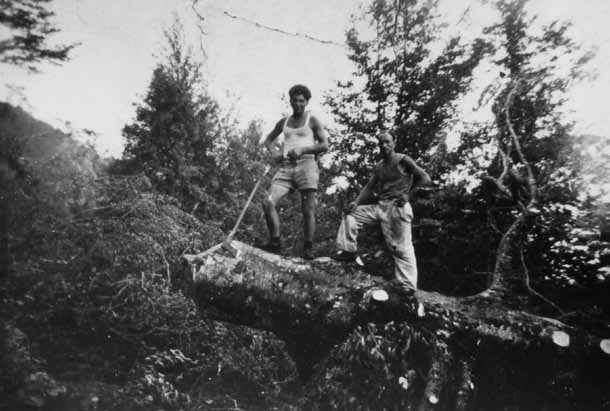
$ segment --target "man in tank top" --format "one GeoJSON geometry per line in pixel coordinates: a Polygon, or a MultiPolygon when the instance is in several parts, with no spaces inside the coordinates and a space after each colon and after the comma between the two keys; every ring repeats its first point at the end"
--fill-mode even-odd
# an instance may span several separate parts
{"type": "Polygon", "coordinates": [[[276,207],[279,201],[287,194],[298,189],[301,195],[304,231],[304,238],[303,257],[307,259],[313,258],[312,252],[315,224],[316,193],[318,188],[319,172],[316,156],[328,150],[328,140],[326,132],[318,119],[305,110],[311,96],[311,91],[304,85],[295,85],[289,91],[290,103],[293,114],[280,120],[266,138],[264,144],[271,153],[273,161],[280,166],[272,181],[264,206],[265,214],[270,237],[269,242],[262,248],[276,253],[281,251],[280,230],[280,222],[276,207]],[[281,148],[276,147],[275,140],[283,133],[283,144],[281,148]]]}
{"type": "Polygon", "coordinates": [[[373,175],[354,201],[347,206],[338,233],[336,242],[338,250],[336,259],[346,261],[353,261],[357,256],[357,237],[359,229],[364,225],[379,223],[386,243],[394,259],[394,274],[401,287],[409,294],[413,294],[417,287],[417,268],[415,255],[411,237],[411,223],[413,216],[412,208],[409,202],[409,194],[415,186],[430,184],[430,176],[414,162],[409,156],[394,152],[395,142],[393,136],[388,132],[381,132],[378,137],[378,141],[382,160],[377,164],[373,175]],[[374,204],[369,204],[374,192],[379,200],[374,204]]]}

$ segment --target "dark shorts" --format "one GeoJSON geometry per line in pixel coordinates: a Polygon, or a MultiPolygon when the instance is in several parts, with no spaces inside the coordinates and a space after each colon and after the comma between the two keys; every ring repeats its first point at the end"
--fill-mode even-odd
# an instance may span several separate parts
{"type": "Polygon", "coordinates": [[[280,169],[276,173],[273,178],[271,184],[281,186],[291,190],[317,190],[319,181],[319,168],[316,160],[314,156],[296,160],[298,161],[292,163],[288,162],[282,165],[280,169]]]}

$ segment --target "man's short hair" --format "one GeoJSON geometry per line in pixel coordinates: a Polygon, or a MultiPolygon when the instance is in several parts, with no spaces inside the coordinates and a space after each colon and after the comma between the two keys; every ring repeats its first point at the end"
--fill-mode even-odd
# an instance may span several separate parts
{"type": "Polygon", "coordinates": [[[383,129],[378,132],[376,137],[379,138],[384,135],[388,135],[393,139],[391,140],[395,142],[396,140],[394,136],[390,131],[386,129],[383,129]]]}
{"type": "Polygon", "coordinates": [[[305,100],[310,100],[311,96],[311,92],[307,86],[300,84],[298,84],[291,87],[288,93],[290,98],[293,98],[298,95],[302,95],[307,99],[305,100]]]}

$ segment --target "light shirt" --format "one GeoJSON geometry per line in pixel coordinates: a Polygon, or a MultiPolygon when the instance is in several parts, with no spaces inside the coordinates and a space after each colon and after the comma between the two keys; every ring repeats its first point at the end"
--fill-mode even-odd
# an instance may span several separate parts
{"type": "MultiPolygon", "coordinates": [[[[291,150],[297,148],[310,147],[315,145],[314,133],[309,125],[310,113],[308,112],[303,126],[296,128],[289,127],[287,124],[290,116],[285,119],[283,129],[283,149],[282,151],[284,158],[287,158],[287,153],[291,150]]],[[[314,154],[306,154],[300,157],[303,158],[314,158],[314,154]]]]}

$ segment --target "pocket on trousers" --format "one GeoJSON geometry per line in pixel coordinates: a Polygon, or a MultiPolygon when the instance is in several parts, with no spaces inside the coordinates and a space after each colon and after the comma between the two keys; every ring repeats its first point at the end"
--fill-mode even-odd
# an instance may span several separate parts
{"type": "Polygon", "coordinates": [[[400,219],[406,222],[411,222],[413,218],[413,214],[412,209],[409,203],[407,203],[401,207],[395,206],[397,210],[400,219]]]}

